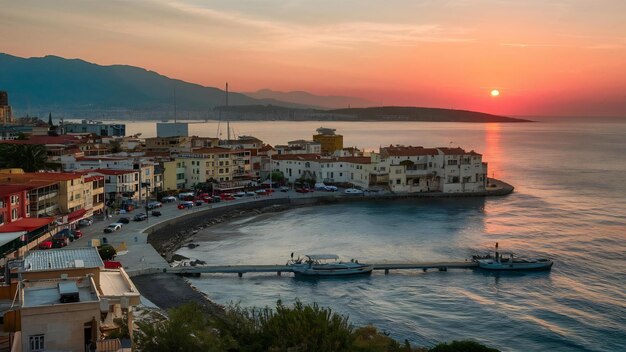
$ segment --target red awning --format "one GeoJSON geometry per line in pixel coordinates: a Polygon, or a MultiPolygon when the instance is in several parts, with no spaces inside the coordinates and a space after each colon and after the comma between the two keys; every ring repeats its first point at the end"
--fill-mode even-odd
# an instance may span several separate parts
{"type": "Polygon", "coordinates": [[[54,222],[55,218],[53,217],[45,217],[43,218],[24,218],[4,225],[0,226],[0,233],[12,232],[21,231],[27,231],[29,232],[40,228],[54,222]]]}
{"type": "Polygon", "coordinates": [[[87,210],[85,209],[79,209],[68,214],[67,217],[68,220],[66,221],[71,222],[80,219],[86,214],[87,210]]]}

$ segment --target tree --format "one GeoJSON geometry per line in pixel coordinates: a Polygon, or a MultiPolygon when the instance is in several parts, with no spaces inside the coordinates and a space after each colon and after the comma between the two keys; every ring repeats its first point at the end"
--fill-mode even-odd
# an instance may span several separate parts
{"type": "Polygon", "coordinates": [[[0,144],[0,167],[5,168],[20,168],[27,172],[34,172],[46,169],[47,155],[47,151],[44,145],[34,144],[0,144]]]}
{"type": "Polygon", "coordinates": [[[466,340],[460,341],[453,341],[449,343],[441,343],[430,349],[429,352],[499,352],[499,350],[485,346],[477,342],[466,340]]]}
{"type": "Polygon", "coordinates": [[[235,344],[227,338],[221,338],[216,330],[210,327],[210,321],[197,304],[193,303],[183,305],[168,311],[169,319],[155,322],[138,322],[139,331],[134,336],[137,350],[142,351],[158,352],[183,351],[223,351],[235,344]]]}
{"type": "Polygon", "coordinates": [[[109,143],[110,145],[110,152],[113,153],[118,153],[122,151],[121,143],[119,141],[115,140],[114,140],[109,143]]]}
{"type": "Polygon", "coordinates": [[[110,260],[114,259],[117,253],[114,247],[110,245],[106,244],[105,244],[97,248],[100,256],[102,260],[110,260]]]}
{"type": "MultiPolygon", "coordinates": [[[[282,184],[285,178],[284,174],[281,171],[277,170],[273,170],[271,174],[271,178],[272,182],[282,184]]],[[[269,181],[269,178],[268,179],[269,181]]]]}

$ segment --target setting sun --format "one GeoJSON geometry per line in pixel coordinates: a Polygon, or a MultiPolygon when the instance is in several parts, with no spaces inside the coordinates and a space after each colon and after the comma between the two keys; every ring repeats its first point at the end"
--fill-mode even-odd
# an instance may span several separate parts
{"type": "Polygon", "coordinates": [[[499,90],[495,89],[490,92],[490,93],[492,97],[498,97],[500,94],[499,90]]]}

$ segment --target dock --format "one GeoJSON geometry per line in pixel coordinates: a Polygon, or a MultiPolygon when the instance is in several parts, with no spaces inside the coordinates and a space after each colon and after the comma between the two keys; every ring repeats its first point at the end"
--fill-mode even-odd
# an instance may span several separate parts
{"type": "MultiPolygon", "coordinates": [[[[284,272],[288,273],[293,272],[292,268],[287,265],[230,265],[214,266],[199,265],[195,266],[185,266],[170,268],[166,270],[169,273],[193,276],[200,276],[200,274],[237,274],[240,278],[245,273],[276,273],[280,276],[284,272]]],[[[469,269],[478,268],[478,263],[471,261],[464,261],[462,262],[431,262],[409,263],[381,263],[373,264],[373,270],[383,270],[385,274],[389,274],[390,270],[421,270],[425,272],[430,269],[435,269],[439,271],[447,271],[450,269],[469,269]]]]}

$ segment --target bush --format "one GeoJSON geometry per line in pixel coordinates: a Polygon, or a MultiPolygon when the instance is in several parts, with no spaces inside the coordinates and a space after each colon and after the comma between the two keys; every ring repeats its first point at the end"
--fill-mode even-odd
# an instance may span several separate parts
{"type": "Polygon", "coordinates": [[[460,341],[454,341],[450,343],[441,343],[430,349],[429,352],[499,352],[499,350],[492,348],[487,347],[477,342],[473,341],[465,340],[460,341]]]}
{"type": "Polygon", "coordinates": [[[106,244],[105,244],[98,247],[98,251],[102,260],[113,260],[117,254],[115,248],[110,245],[106,244]]]}

